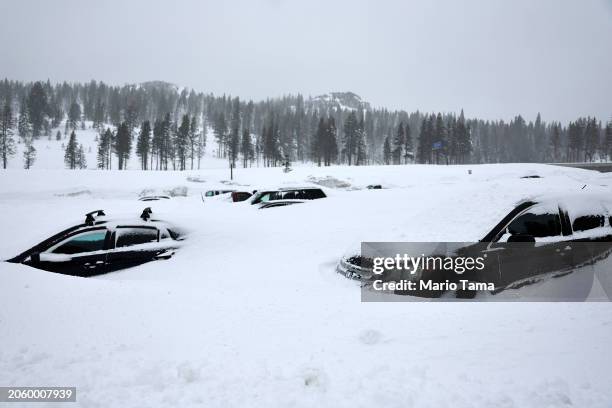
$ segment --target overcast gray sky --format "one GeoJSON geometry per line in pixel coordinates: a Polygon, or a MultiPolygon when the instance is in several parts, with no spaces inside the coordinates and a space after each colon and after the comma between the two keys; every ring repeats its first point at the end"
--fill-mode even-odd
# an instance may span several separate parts
{"type": "Polygon", "coordinates": [[[594,115],[607,120],[612,114],[612,0],[422,0],[416,1],[234,0],[230,1],[186,0],[165,1],[0,0],[0,76],[20,80],[85,81],[96,79],[118,85],[160,79],[201,91],[258,99],[299,92],[313,96],[327,92],[353,90],[375,106],[428,111],[458,111],[463,107],[468,116],[507,119],[519,113],[532,120],[539,110],[546,120],[569,120],[581,115],[594,115]]]}

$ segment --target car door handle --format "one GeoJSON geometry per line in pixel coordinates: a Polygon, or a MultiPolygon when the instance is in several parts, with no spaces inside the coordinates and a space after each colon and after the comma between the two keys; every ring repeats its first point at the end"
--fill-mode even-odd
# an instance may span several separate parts
{"type": "Polygon", "coordinates": [[[174,255],[174,251],[172,250],[166,250],[154,256],[154,259],[157,260],[165,259],[169,259],[174,255]]]}
{"type": "Polygon", "coordinates": [[[96,268],[98,266],[105,264],[105,262],[103,261],[96,261],[95,264],[93,264],[89,262],[85,263],[84,266],[91,269],[96,268]]]}
{"type": "Polygon", "coordinates": [[[482,251],[484,254],[489,253],[501,251],[505,250],[505,248],[500,246],[501,247],[494,247],[488,248],[482,251]]]}

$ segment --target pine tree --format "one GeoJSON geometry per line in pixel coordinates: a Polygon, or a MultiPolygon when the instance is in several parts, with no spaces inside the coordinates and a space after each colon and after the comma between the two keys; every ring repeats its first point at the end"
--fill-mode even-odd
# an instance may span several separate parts
{"type": "Polygon", "coordinates": [[[233,101],[232,111],[230,123],[231,128],[229,137],[227,143],[227,149],[229,157],[230,167],[232,169],[236,167],[236,161],[238,156],[238,152],[240,143],[240,127],[241,123],[240,110],[240,103],[238,98],[235,98],[233,101]]]}
{"type": "Polygon", "coordinates": [[[182,119],[181,124],[177,130],[175,137],[174,144],[176,151],[176,155],[179,162],[179,170],[186,170],[186,161],[188,154],[189,147],[190,121],[188,115],[183,115],[182,119]]]}
{"type": "Polygon", "coordinates": [[[189,146],[190,162],[190,166],[193,171],[194,167],[194,160],[197,153],[197,147],[199,139],[199,135],[197,127],[197,119],[195,115],[191,119],[189,133],[189,146]]]}
{"type": "Polygon", "coordinates": [[[23,156],[24,164],[24,169],[30,169],[33,164],[34,164],[36,157],[36,150],[34,147],[30,138],[28,138],[25,143],[24,146],[23,156]]]}
{"type": "Polygon", "coordinates": [[[118,169],[122,170],[126,169],[128,160],[130,156],[132,139],[129,127],[126,122],[122,122],[118,127],[114,142],[114,151],[117,156],[118,160],[118,169]]]}
{"type": "Polygon", "coordinates": [[[200,169],[201,159],[204,155],[206,146],[207,136],[207,126],[206,121],[203,117],[202,131],[198,133],[197,151],[198,165],[197,163],[198,169],[200,169]]]}
{"type": "Polygon", "coordinates": [[[403,122],[399,124],[393,140],[393,146],[391,152],[394,164],[401,164],[402,153],[405,143],[405,134],[403,122]]]}
{"type": "Polygon", "coordinates": [[[67,145],[66,144],[64,159],[66,165],[69,169],[73,169],[77,168],[78,152],[78,146],[75,131],[72,131],[67,145]]]}
{"type": "Polygon", "coordinates": [[[87,168],[86,156],[84,150],[83,144],[79,144],[78,151],[77,149],[76,165],[79,169],[83,169],[87,168]]]}
{"type": "MultiPolygon", "coordinates": [[[[435,163],[439,164],[441,154],[442,155],[446,156],[447,132],[444,121],[441,114],[439,112],[436,117],[434,135],[433,140],[433,144],[435,155],[435,163]]],[[[448,163],[448,157],[447,159],[447,165],[448,163]]]]}
{"type": "Polygon", "coordinates": [[[68,114],[68,126],[73,130],[77,130],[78,126],[81,121],[81,106],[75,101],[73,101],[70,107],[68,114]]]}
{"type": "MultiPolygon", "coordinates": [[[[323,140],[325,136],[326,130],[326,126],[324,118],[320,118],[319,121],[316,133],[312,136],[311,153],[311,157],[313,161],[316,161],[319,167],[321,166],[322,156],[322,152],[323,140]]],[[[265,127],[264,132],[265,134],[265,127]]]]}
{"type": "Polygon", "coordinates": [[[587,118],[587,124],[585,130],[585,161],[593,161],[595,155],[599,148],[599,143],[600,125],[595,118],[587,118]]]}
{"type": "Polygon", "coordinates": [[[243,167],[247,169],[249,161],[252,161],[254,157],[254,150],[252,141],[250,133],[248,129],[244,128],[242,133],[241,146],[241,151],[243,159],[243,167]]]}
{"type": "MultiPolygon", "coordinates": [[[[161,169],[161,151],[163,147],[162,144],[162,121],[156,120],[153,127],[153,136],[151,142],[151,152],[152,160],[155,156],[155,169],[157,170],[161,169]]],[[[153,162],[151,162],[151,169],[153,169],[153,162]]]]}
{"type": "Polygon", "coordinates": [[[583,121],[580,119],[574,122],[570,122],[568,126],[568,157],[570,161],[579,161],[579,153],[582,149],[584,144],[583,136],[584,137],[583,125],[583,121]]]}
{"type": "Polygon", "coordinates": [[[383,153],[383,161],[385,165],[389,165],[391,162],[392,157],[392,153],[390,141],[388,136],[384,138],[383,153]]]}
{"type": "Polygon", "coordinates": [[[551,131],[550,142],[552,150],[552,157],[554,161],[559,161],[559,152],[561,144],[561,138],[560,125],[554,123],[551,127],[551,131]]]}
{"type": "Polygon", "coordinates": [[[134,101],[130,101],[125,108],[124,113],[124,120],[128,128],[131,135],[138,122],[138,109],[134,101]]]}
{"type": "Polygon", "coordinates": [[[422,122],[418,140],[418,152],[417,154],[419,163],[429,163],[431,160],[432,145],[433,131],[433,123],[434,119],[433,115],[428,115],[430,116],[424,118],[422,122]]]}
{"type": "Polygon", "coordinates": [[[223,147],[226,141],[227,125],[224,112],[220,112],[215,118],[213,122],[213,130],[218,146],[217,157],[222,157],[223,147]]]}
{"type": "Polygon", "coordinates": [[[457,121],[455,132],[456,133],[457,147],[457,153],[461,164],[462,163],[466,163],[470,153],[472,149],[471,142],[470,130],[465,121],[464,113],[462,109],[459,119],[457,121]]]}
{"type": "Polygon", "coordinates": [[[353,158],[356,152],[356,143],[358,127],[358,123],[356,115],[354,111],[352,111],[347,117],[344,123],[344,136],[342,141],[343,145],[342,152],[346,158],[349,166],[352,164],[353,158]]]}
{"type": "Polygon", "coordinates": [[[93,119],[93,127],[98,130],[102,130],[101,129],[105,120],[105,106],[100,97],[98,97],[97,101],[94,108],[93,119]]]}
{"type": "Polygon", "coordinates": [[[15,148],[15,143],[13,139],[14,120],[11,108],[10,102],[7,100],[2,110],[0,118],[0,156],[2,157],[3,169],[7,168],[8,159],[14,155],[16,151],[15,148]]]}
{"type": "Polygon", "coordinates": [[[263,136],[263,146],[262,146],[265,165],[268,167],[272,166],[276,167],[281,157],[280,147],[278,135],[279,131],[278,126],[278,122],[272,117],[270,117],[269,123],[263,136]]]}
{"type": "Polygon", "coordinates": [[[365,165],[367,161],[367,151],[365,135],[364,131],[363,126],[360,126],[357,133],[356,142],[356,159],[355,164],[359,166],[360,165],[365,165]]]}
{"type": "Polygon", "coordinates": [[[32,135],[32,130],[30,121],[30,117],[28,111],[29,109],[25,100],[25,99],[21,101],[18,122],[18,133],[21,138],[26,139],[32,135]]]}
{"type": "Polygon", "coordinates": [[[99,139],[98,143],[97,160],[97,167],[100,169],[110,169],[111,151],[113,136],[112,131],[108,128],[103,132],[101,133],[99,139]]]}
{"type": "Polygon", "coordinates": [[[151,147],[151,128],[149,120],[143,122],[137,139],[136,154],[140,158],[142,170],[147,170],[148,166],[149,158],[149,154],[151,147]]]}
{"type": "Polygon", "coordinates": [[[161,123],[160,133],[161,131],[160,159],[161,163],[160,168],[168,171],[168,163],[170,158],[174,156],[174,148],[172,142],[172,130],[173,126],[170,115],[168,112],[161,123]]]}
{"type": "Polygon", "coordinates": [[[446,129],[447,127],[447,155],[449,158],[449,162],[453,164],[457,162],[457,152],[458,150],[456,132],[456,119],[454,116],[448,119],[446,129]]]}
{"type": "Polygon", "coordinates": [[[32,87],[28,96],[27,105],[30,122],[32,126],[32,137],[37,138],[41,133],[45,117],[48,113],[47,95],[41,83],[36,81],[32,87]]]}
{"type": "Polygon", "coordinates": [[[325,132],[323,142],[323,157],[325,166],[330,166],[332,162],[336,161],[338,154],[338,147],[336,139],[336,135],[337,129],[335,124],[335,120],[333,117],[329,117],[326,124],[325,128],[325,132]]]}
{"type": "Polygon", "coordinates": [[[414,150],[413,143],[411,134],[411,130],[408,124],[407,123],[404,129],[405,136],[404,141],[405,139],[404,162],[407,165],[411,159],[412,161],[414,157],[413,148],[414,150]]]}
{"type": "Polygon", "coordinates": [[[612,119],[611,121],[607,123],[605,131],[604,148],[606,157],[607,156],[608,161],[612,159],[612,119]]]}

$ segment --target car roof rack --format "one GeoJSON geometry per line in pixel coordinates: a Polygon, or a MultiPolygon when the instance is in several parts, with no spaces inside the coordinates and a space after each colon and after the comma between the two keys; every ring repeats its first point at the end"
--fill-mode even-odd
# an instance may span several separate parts
{"type": "Polygon", "coordinates": [[[95,221],[95,217],[100,216],[105,216],[104,210],[96,210],[90,212],[86,214],[85,224],[88,225],[93,225],[95,221]]]}
{"type": "Polygon", "coordinates": [[[151,208],[150,207],[146,207],[140,216],[140,218],[144,220],[144,221],[148,221],[150,219],[152,212],[151,208]]]}

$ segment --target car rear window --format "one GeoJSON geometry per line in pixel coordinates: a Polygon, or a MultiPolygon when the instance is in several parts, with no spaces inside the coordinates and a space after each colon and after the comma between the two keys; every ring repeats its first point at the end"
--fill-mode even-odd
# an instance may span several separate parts
{"type": "Polygon", "coordinates": [[[602,215],[586,215],[575,218],[572,224],[573,231],[585,231],[601,227],[603,227],[605,222],[605,217],[602,215]]]}
{"type": "Polygon", "coordinates": [[[158,241],[158,231],[154,228],[132,227],[119,227],[117,229],[116,248],[125,247],[158,241]]]}
{"type": "Polygon", "coordinates": [[[326,196],[322,190],[318,189],[307,189],[309,190],[304,190],[304,198],[307,199],[314,199],[325,198],[326,196]]]}

